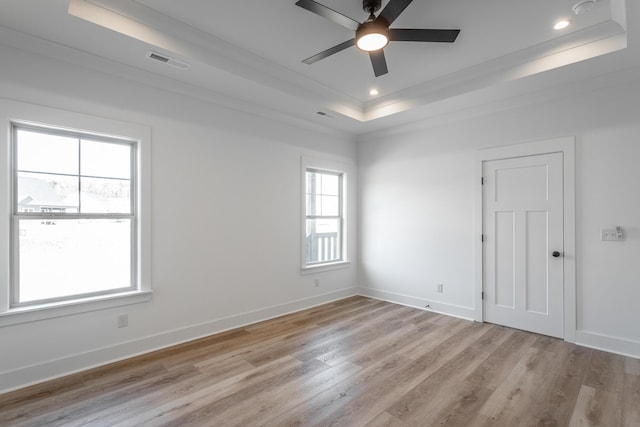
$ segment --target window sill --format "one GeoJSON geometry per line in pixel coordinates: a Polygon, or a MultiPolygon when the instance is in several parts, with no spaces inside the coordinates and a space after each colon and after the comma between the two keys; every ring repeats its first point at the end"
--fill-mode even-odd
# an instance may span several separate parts
{"type": "Polygon", "coordinates": [[[88,298],[24,307],[14,308],[0,314],[0,327],[32,322],[53,318],[72,315],[99,310],[146,302],[151,301],[152,297],[152,291],[136,291],[124,293],[88,298]]]}
{"type": "Polygon", "coordinates": [[[321,264],[313,266],[306,266],[301,268],[301,274],[303,275],[312,274],[335,270],[342,269],[350,267],[351,261],[340,261],[340,262],[321,264]]]}

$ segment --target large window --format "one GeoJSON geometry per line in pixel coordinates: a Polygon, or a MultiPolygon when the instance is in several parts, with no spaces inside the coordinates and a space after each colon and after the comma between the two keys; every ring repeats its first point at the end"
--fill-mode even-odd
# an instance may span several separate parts
{"type": "Polygon", "coordinates": [[[12,267],[11,306],[16,307],[136,290],[136,235],[136,142],[87,134],[14,124],[12,131],[12,143],[14,164],[12,182],[12,267]]]}
{"type": "Polygon", "coordinates": [[[13,101],[0,98],[0,164],[9,166],[0,170],[0,297],[0,327],[16,324],[151,301],[150,214],[150,166],[151,130],[148,126],[13,101]]]}
{"type": "Polygon", "coordinates": [[[344,173],[313,168],[305,168],[305,228],[304,255],[305,259],[304,267],[320,266],[344,261],[344,173]]]}

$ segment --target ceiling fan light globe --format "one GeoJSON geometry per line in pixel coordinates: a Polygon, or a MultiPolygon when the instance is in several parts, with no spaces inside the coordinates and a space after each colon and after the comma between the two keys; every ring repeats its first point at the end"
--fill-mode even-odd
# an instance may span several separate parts
{"type": "Polygon", "coordinates": [[[357,40],[357,46],[359,49],[367,52],[379,50],[383,48],[387,45],[389,41],[387,37],[383,34],[374,33],[370,33],[363,36],[357,40]]]}
{"type": "Polygon", "coordinates": [[[366,22],[360,26],[356,32],[356,44],[357,48],[363,51],[368,52],[376,51],[381,49],[388,45],[389,41],[389,32],[388,27],[378,22],[366,22]]]}

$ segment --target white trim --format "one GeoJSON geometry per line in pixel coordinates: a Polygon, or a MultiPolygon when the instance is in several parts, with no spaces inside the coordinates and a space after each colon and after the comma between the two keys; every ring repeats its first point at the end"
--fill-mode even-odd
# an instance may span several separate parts
{"type": "Polygon", "coordinates": [[[10,371],[0,372],[0,393],[6,392],[118,361],[197,339],[292,313],[353,296],[357,295],[356,288],[347,288],[341,290],[293,301],[287,303],[251,311],[153,335],[131,341],[76,354],[10,371]]]}
{"type": "Polygon", "coordinates": [[[474,320],[483,321],[484,317],[484,312],[483,302],[481,297],[483,289],[483,245],[481,238],[483,227],[482,187],[481,182],[483,162],[493,160],[559,152],[563,153],[564,193],[564,340],[568,342],[575,342],[577,325],[576,294],[576,258],[575,213],[575,138],[574,136],[480,150],[476,153],[474,185],[475,191],[475,220],[476,242],[474,251],[475,257],[475,275],[474,297],[475,307],[474,320]]]}
{"type": "Polygon", "coordinates": [[[0,98],[0,165],[5,167],[0,174],[0,315],[0,327],[8,325],[74,314],[94,310],[149,301],[151,297],[151,215],[151,172],[150,168],[151,130],[148,126],[108,119],[60,109],[26,103],[0,98]],[[84,133],[101,135],[135,141],[138,176],[135,181],[137,196],[137,214],[138,218],[137,237],[138,252],[136,273],[138,290],[95,298],[83,298],[61,302],[57,304],[44,304],[28,309],[10,309],[9,286],[11,282],[9,275],[10,267],[10,227],[12,210],[11,201],[11,164],[10,151],[12,122],[84,133]]]}
{"type": "Polygon", "coordinates": [[[37,321],[47,319],[72,315],[93,311],[141,303],[151,301],[152,297],[152,291],[132,291],[128,292],[115,294],[110,294],[94,297],[82,298],[57,302],[13,308],[5,312],[0,312],[0,327],[37,321]]]}
{"type": "Polygon", "coordinates": [[[610,336],[582,330],[576,332],[576,339],[575,343],[587,347],[635,358],[640,358],[640,342],[618,337],[610,336]]]}
{"type": "Polygon", "coordinates": [[[314,265],[301,268],[301,275],[307,275],[329,271],[337,270],[346,268],[350,267],[351,263],[350,261],[339,261],[341,262],[336,262],[318,265],[314,265]]]}
{"type": "Polygon", "coordinates": [[[467,320],[474,320],[475,308],[455,305],[436,301],[432,301],[417,297],[360,286],[358,289],[358,294],[364,296],[410,307],[417,308],[467,320]]]}

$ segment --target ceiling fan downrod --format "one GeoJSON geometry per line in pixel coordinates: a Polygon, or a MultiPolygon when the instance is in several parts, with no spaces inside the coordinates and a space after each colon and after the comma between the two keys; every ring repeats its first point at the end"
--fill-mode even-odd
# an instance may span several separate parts
{"type": "Polygon", "coordinates": [[[381,0],[363,0],[363,10],[371,15],[374,15],[381,7],[381,0]]]}

